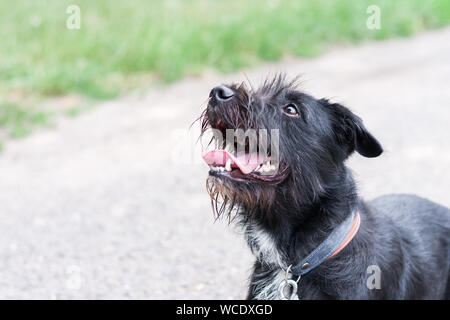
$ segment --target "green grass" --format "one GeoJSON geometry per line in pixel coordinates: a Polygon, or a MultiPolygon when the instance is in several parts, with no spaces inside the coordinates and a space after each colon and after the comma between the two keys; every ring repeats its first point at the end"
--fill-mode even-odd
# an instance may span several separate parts
{"type": "Polygon", "coordinates": [[[209,67],[224,73],[265,60],[276,60],[287,54],[302,56],[312,56],[318,54],[328,45],[338,43],[356,43],[366,39],[382,39],[398,36],[408,36],[428,28],[435,28],[450,23],[450,2],[446,0],[387,0],[383,1],[367,0],[271,1],[258,0],[203,1],[195,0],[180,1],[116,0],[112,1],[100,0],[17,0],[0,2],[0,84],[9,88],[19,88],[45,95],[60,95],[74,92],[97,98],[111,98],[118,94],[128,84],[128,78],[138,74],[151,73],[167,81],[174,81],[188,74],[198,73],[209,67]],[[381,9],[382,27],[380,31],[367,30],[366,25],[366,7],[371,4],[377,4],[381,9]],[[69,4],[77,4],[81,9],[81,30],[68,30],[66,26],[66,9],[69,4]]]}
{"type": "MultiPolygon", "coordinates": [[[[49,125],[50,112],[41,111],[25,108],[13,103],[0,103],[0,126],[3,130],[2,131],[7,137],[14,138],[19,138],[28,135],[34,127],[38,126],[49,125]]],[[[1,145],[1,138],[0,143],[1,145]]]]}
{"type": "MultiPolygon", "coordinates": [[[[152,79],[170,82],[187,75],[198,74],[208,68],[221,72],[230,72],[242,67],[252,66],[262,61],[277,60],[285,55],[312,56],[335,44],[351,44],[364,41],[409,36],[426,29],[436,28],[450,23],[450,1],[446,0],[318,0],[314,1],[302,0],[285,1],[277,0],[231,0],[227,1],[175,0],[159,1],[135,0],[15,0],[0,2],[0,109],[1,115],[0,134],[7,130],[11,136],[24,136],[33,126],[43,122],[49,116],[34,110],[24,99],[9,99],[10,93],[19,92],[19,96],[45,97],[72,94],[98,99],[112,98],[133,87],[148,83],[152,79]],[[366,7],[374,3],[381,8],[381,30],[369,30],[366,26],[366,7]],[[70,30],[66,27],[67,5],[76,4],[81,8],[81,30],[70,30]]],[[[75,117],[81,109],[77,107],[64,113],[75,117]]]]}

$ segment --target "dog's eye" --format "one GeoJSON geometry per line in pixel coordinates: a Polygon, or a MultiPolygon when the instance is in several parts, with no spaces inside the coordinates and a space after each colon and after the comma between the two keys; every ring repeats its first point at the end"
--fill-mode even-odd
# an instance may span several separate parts
{"type": "Polygon", "coordinates": [[[298,116],[298,112],[296,106],[293,104],[288,104],[290,105],[285,106],[283,110],[285,114],[287,114],[289,116],[298,116]]]}

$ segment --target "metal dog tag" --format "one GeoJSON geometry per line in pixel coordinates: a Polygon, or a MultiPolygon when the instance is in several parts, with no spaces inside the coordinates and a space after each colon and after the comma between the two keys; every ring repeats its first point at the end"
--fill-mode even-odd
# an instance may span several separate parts
{"type": "Polygon", "coordinates": [[[280,300],[298,300],[297,291],[298,287],[297,282],[291,279],[292,280],[284,280],[279,284],[278,291],[279,296],[280,300]],[[289,296],[285,296],[285,291],[286,287],[291,287],[291,292],[289,296]]]}

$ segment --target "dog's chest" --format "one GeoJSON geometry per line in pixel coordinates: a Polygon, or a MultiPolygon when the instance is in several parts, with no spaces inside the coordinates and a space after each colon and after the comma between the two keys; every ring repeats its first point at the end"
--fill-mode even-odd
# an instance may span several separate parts
{"type": "Polygon", "coordinates": [[[252,252],[256,258],[263,264],[276,266],[283,267],[285,263],[284,262],[283,255],[278,248],[273,238],[269,233],[259,226],[255,224],[249,224],[246,229],[246,236],[248,244],[250,247],[252,252]]]}
{"type": "Polygon", "coordinates": [[[280,282],[284,279],[285,275],[283,268],[284,264],[283,255],[279,250],[272,236],[256,224],[246,226],[246,235],[247,241],[255,258],[264,266],[271,270],[272,270],[262,277],[258,277],[258,281],[254,279],[252,285],[254,288],[254,298],[258,300],[277,299],[279,298],[278,289],[280,282]]]}
{"type": "MultiPolygon", "coordinates": [[[[280,293],[280,285],[286,278],[286,271],[289,266],[284,254],[278,247],[273,237],[262,228],[257,225],[251,225],[246,227],[246,238],[253,254],[260,263],[262,268],[255,271],[251,284],[253,294],[252,298],[258,300],[277,300],[281,298],[280,293]]],[[[314,288],[307,283],[303,283],[302,288],[305,284],[308,288],[307,292],[301,292],[299,287],[292,299],[299,299],[300,293],[303,298],[308,298],[309,295],[319,297],[320,293],[314,288]]],[[[292,275],[288,275],[288,279],[295,280],[292,275]]]]}

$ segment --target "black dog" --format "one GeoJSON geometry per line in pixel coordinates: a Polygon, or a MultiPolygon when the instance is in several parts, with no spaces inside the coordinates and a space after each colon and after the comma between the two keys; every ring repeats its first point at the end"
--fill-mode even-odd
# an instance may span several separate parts
{"type": "MultiPolygon", "coordinates": [[[[226,129],[279,129],[278,167],[276,171],[268,174],[270,167],[258,160],[257,167],[250,172],[228,153],[222,151],[230,141],[220,143],[217,152],[225,158],[222,162],[203,156],[211,168],[206,184],[217,216],[225,214],[238,220],[244,228],[248,243],[256,258],[248,295],[248,299],[278,299],[291,295],[303,299],[450,299],[450,209],[413,195],[387,195],[366,203],[358,197],[354,181],[344,162],[354,150],[366,157],[377,157],[383,152],[380,144],[367,130],[360,119],[347,108],[324,99],[318,100],[297,90],[294,82],[287,83],[282,76],[266,82],[256,91],[247,89],[244,85],[219,86],[212,90],[207,108],[202,116],[202,135],[209,127],[225,134],[226,129]]],[[[269,154],[272,158],[274,151],[269,149],[269,154]]]]}

